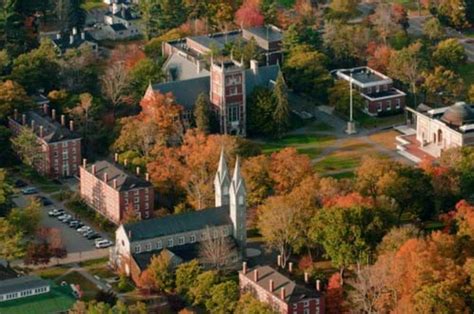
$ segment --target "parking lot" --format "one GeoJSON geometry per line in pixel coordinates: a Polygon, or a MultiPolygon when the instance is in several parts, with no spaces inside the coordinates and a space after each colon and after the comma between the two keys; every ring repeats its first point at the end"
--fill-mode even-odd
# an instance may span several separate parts
{"type": "MultiPolygon", "coordinates": [[[[64,245],[69,253],[78,253],[96,250],[94,244],[94,240],[89,240],[83,236],[73,228],[69,227],[69,225],[60,221],[55,217],[49,217],[47,212],[55,208],[60,209],[65,209],[65,212],[75,217],[74,213],[68,211],[58,202],[51,198],[46,194],[42,193],[34,194],[30,196],[21,195],[21,193],[13,199],[16,205],[21,208],[26,206],[30,197],[41,195],[46,197],[53,202],[53,205],[47,206],[42,206],[41,212],[42,216],[41,226],[52,228],[56,228],[60,230],[64,245]]],[[[105,234],[98,231],[100,230],[94,230],[100,234],[102,238],[110,238],[105,234]]],[[[85,225],[88,224],[84,221],[85,225]]]]}

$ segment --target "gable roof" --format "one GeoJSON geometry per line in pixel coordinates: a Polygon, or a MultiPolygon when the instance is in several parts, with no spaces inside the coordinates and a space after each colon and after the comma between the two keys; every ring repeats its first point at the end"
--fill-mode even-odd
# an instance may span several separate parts
{"type": "Polygon", "coordinates": [[[229,209],[227,206],[211,208],[174,215],[171,215],[159,218],[150,219],[123,225],[123,227],[130,242],[144,240],[164,236],[177,234],[196,230],[201,230],[209,226],[218,226],[231,225],[232,222],[229,216],[229,209]]]}
{"type": "Polygon", "coordinates": [[[87,43],[94,43],[96,42],[94,38],[89,32],[85,31],[83,33],[79,33],[79,31],[75,36],[71,33],[60,37],[60,38],[55,37],[57,38],[52,39],[53,43],[62,51],[73,48],[77,48],[81,46],[82,44],[87,43]],[[70,38],[71,35],[73,39],[72,44],[70,40],[71,36],[70,38]]]}
{"type": "Polygon", "coordinates": [[[305,285],[298,284],[280,272],[269,266],[265,265],[263,266],[257,266],[248,270],[246,274],[243,274],[241,270],[239,273],[247,277],[252,283],[256,284],[262,288],[268,293],[272,294],[276,297],[280,298],[281,289],[285,287],[285,302],[290,303],[296,302],[308,298],[318,298],[322,294],[314,289],[307,288],[305,285]],[[258,270],[258,280],[254,282],[254,271],[258,270]],[[274,287],[273,291],[269,291],[270,281],[272,279],[274,287]]]}
{"type": "Polygon", "coordinates": [[[91,173],[93,164],[96,168],[95,176],[101,180],[103,180],[105,172],[107,173],[108,179],[107,183],[112,186],[113,180],[117,180],[117,191],[126,191],[132,189],[138,188],[149,187],[153,185],[144,179],[134,175],[130,173],[117,164],[110,162],[106,160],[101,160],[92,164],[88,164],[85,169],[91,173]]]}
{"type": "Polygon", "coordinates": [[[187,80],[169,82],[165,83],[156,84],[152,86],[154,91],[158,91],[163,94],[171,92],[175,98],[177,103],[185,108],[189,110],[193,108],[196,100],[201,93],[208,95],[210,90],[210,79],[209,75],[205,76],[187,80]]]}
{"type": "Polygon", "coordinates": [[[280,71],[280,67],[277,65],[271,65],[267,66],[258,67],[256,74],[254,74],[253,70],[249,69],[245,70],[245,81],[246,95],[251,94],[255,88],[255,87],[260,86],[270,88],[272,88],[271,81],[275,82],[280,71]]]}
{"type": "Polygon", "coordinates": [[[172,264],[177,265],[183,262],[187,262],[199,257],[200,244],[197,242],[193,243],[189,243],[184,245],[176,246],[171,247],[157,250],[142,252],[143,253],[131,254],[136,263],[143,272],[148,266],[152,257],[156,255],[160,255],[161,252],[165,252],[170,255],[172,264]]]}
{"type": "MultiPolygon", "coordinates": [[[[51,143],[81,138],[79,134],[75,133],[65,126],[61,125],[58,121],[54,120],[48,115],[47,115],[42,111],[29,111],[25,113],[26,123],[30,128],[33,120],[34,122],[34,133],[39,137],[40,130],[40,126],[44,127],[43,128],[43,140],[47,142],[47,143],[51,143]]],[[[18,117],[15,121],[21,125],[21,115],[18,115],[18,117]]]]}
{"type": "Polygon", "coordinates": [[[36,288],[48,286],[50,285],[48,281],[42,279],[36,276],[24,276],[0,281],[0,294],[4,294],[6,293],[23,291],[24,290],[36,288]]]}

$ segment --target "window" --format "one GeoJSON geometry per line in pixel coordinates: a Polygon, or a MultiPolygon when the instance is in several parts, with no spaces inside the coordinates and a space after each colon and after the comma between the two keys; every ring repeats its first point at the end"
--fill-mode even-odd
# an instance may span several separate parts
{"type": "Polygon", "coordinates": [[[135,210],[140,210],[140,204],[135,204],[134,206],[135,210]]]}
{"type": "Polygon", "coordinates": [[[135,197],[134,199],[134,203],[139,203],[139,197],[135,197]]]}
{"type": "Polygon", "coordinates": [[[68,146],[68,142],[62,142],[62,147],[64,148],[68,146]]]}
{"type": "Polygon", "coordinates": [[[310,314],[310,312],[308,308],[305,308],[303,313],[306,314],[310,314]]]}
{"type": "Polygon", "coordinates": [[[173,240],[171,237],[169,240],[168,238],[167,245],[169,247],[173,247],[173,240]]]}
{"type": "Polygon", "coordinates": [[[380,86],[377,85],[375,88],[376,89],[376,93],[379,93],[380,91],[380,86]]]}
{"type": "Polygon", "coordinates": [[[162,241],[160,240],[158,241],[157,241],[155,245],[156,245],[156,249],[162,249],[162,241]]]}
{"type": "Polygon", "coordinates": [[[128,205],[128,200],[126,197],[124,200],[124,204],[127,205],[128,205]]]}
{"type": "Polygon", "coordinates": [[[149,218],[149,211],[145,211],[144,216],[145,218],[149,218]]]}
{"type": "Polygon", "coordinates": [[[391,110],[391,100],[388,100],[386,104],[387,104],[387,106],[386,110],[389,111],[391,110]]]}
{"type": "Polygon", "coordinates": [[[377,111],[380,112],[382,111],[382,104],[383,103],[379,102],[377,104],[377,111]]]}
{"type": "Polygon", "coordinates": [[[384,86],[384,91],[388,91],[388,86],[386,83],[384,86]]]}
{"type": "Polygon", "coordinates": [[[309,302],[310,301],[306,300],[303,302],[304,306],[304,307],[308,307],[309,306],[309,302]]]}
{"type": "Polygon", "coordinates": [[[145,247],[145,250],[150,251],[151,251],[152,248],[151,243],[147,243],[145,247]]]}
{"type": "Polygon", "coordinates": [[[294,303],[293,305],[293,309],[297,309],[297,303],[294,303]]]}
{"type": "Polygon", "coordinates": [[[139,195],[139,190],[135,190],[134,193],[134,195],[139,195]]]}
{"type": "Polygon", "coordinates": [[[66,150],[62,152],[63,160],[67,160],[68,158],[68,151],[66,150]]]}
{"type": "Polygon", "coordinates": [[[149,202],[145,203],[145,209],[148,210],[149,208],[149,203],[147,203],[149,202]]]}
{"type": "Polygon", "coordinates": [[[178,240],[178,245],[183,245],[185,243],[185,239],[183,235],[182,237],[179,237],[178,240]]]}
{"type": "Polygon", "coordinates": [[[147,193],[145,196],[145,201],[149,201],[149,196],[147,193]]]}
{"type": "Polygon", "coordinates": [[[400,109],[401,103],[399,97],[396,101],[396,109],[400,109]]]}
{"type": "Polygon", "coordinates": [[[134,249],[135,254],[136,253],[140,253],[141,249],[139,245],[136,245],[134,249]]]}
{"type": "Polygon", "coordinates": [[[237,87],[231,87],[230,86],[228,95],[231,96],[236,95],[238,94],[238,90],[237,87]]]}
{"type": "Polygon", "coordinates": [[[244,205],[244,198],[241,194],[239,197],[239,205],[244,205]]]}
{"type": "Polygon", "coordinates": [[[228,109],[228,118],[230,122],[239,121],[239,119],[240,109],[238,104],[233,104],[235,105],[230,105],[228,109]]]}
{"type": "Polygon", "coordinates": [[[192,243],[196,242],[196,237],[194,234],[190,236],[190,243],[192,243]]]}
{"type": "Polygon", "coordinates": [[[76,147],[73,147],[72,149],[72,153],[75,154],[76,152],[76,147]]]}
{"type": "Polygon", "coordinates": [[[372,93],[372,87],[368,87],[367,89],[367,93],[370,94],[372,93]]]}
{"type": "Polygon", "coordinates": [[[53,153],[53,157],[57,158],[58,156],[58,151],[55,150],[53,153]]]}

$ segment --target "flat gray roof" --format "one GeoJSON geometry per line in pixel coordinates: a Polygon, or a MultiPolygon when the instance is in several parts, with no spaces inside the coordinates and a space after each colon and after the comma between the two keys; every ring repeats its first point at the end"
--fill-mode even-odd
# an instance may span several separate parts
{"type": "Polygon", "coordinates": [[[0,281],[0,294],[12,293],[26,290],[48,286],[50,285],[49,282],[36,276],[24,276],[0,281]]]}

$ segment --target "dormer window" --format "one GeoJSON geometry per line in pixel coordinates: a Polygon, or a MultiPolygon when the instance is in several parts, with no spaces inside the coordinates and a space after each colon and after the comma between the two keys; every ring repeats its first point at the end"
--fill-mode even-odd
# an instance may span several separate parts
{"type": "Polygon", "coordinates": [[[239,202],[239,205],[244,205],[244,197],[243,196],[239,196],[238,200],[239,200],[238,204],[239,202]]]}

